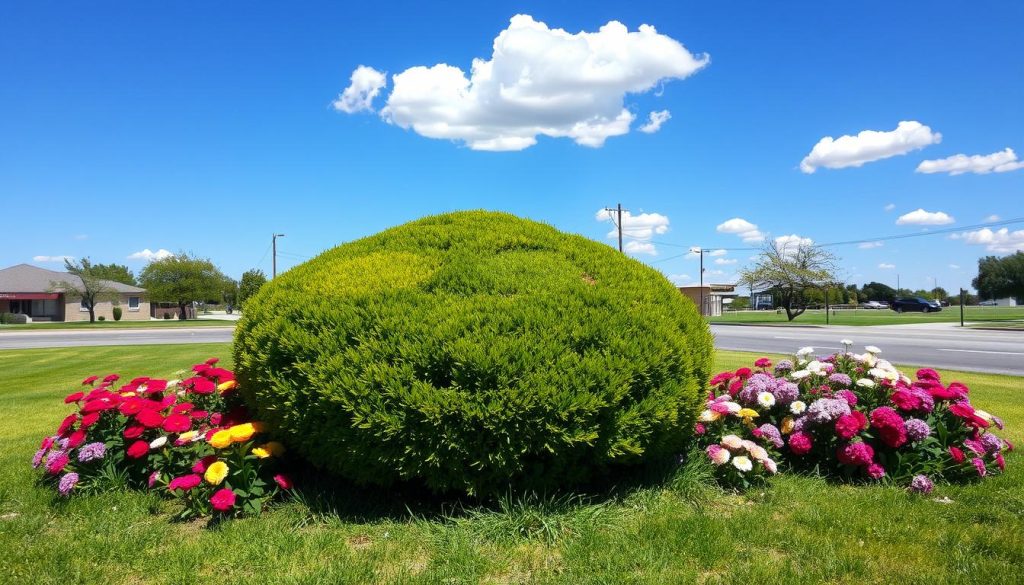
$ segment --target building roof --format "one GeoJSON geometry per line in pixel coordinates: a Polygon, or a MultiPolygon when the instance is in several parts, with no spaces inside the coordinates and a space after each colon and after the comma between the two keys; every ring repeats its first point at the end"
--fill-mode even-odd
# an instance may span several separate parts
{"type": "MultiPolygon", "coordinates": [[[[21,264],[0,270],[0,292],[22,293],[41,292],[48,292],[55,289],[59,290],[55,283],[65,281],[75,284],[81,284],[81,279],[66,272],[54,271],[26,264],[21,264]]],[[[105,280],[104,283],[114,290],[120,293],[144,293],[145,289],[113,281],[105,280]]]]}

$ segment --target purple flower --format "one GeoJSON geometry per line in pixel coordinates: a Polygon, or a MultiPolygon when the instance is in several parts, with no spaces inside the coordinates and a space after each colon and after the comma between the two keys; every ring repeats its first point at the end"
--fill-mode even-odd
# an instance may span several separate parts
{"type": "Polygon", "coordinates": [[[769,423],[766,423],[757,428],[761,432],[761,437],[772,444],[777,449],[783,448],[784,442],[780,432],[777,427],[769,423]]]}
{"type": "Polygon", "coordinates": [[[62,438],[57,441],[58,446],[62,450],[67,450],[69,443],[69,439],[67,438],[62,438]]]}
{"type": "Polygon", "coordinates": [[[988,455],[993,455],[999,452],[1003,449],[1003,441],[995,435],[991,433],[987,433],[981,436],[980,441],[985,450],[988,455]]]}
{"type": "Polygon", "coordinates": [[[800,416],[802,417],[795,418],[793,426],[793,432],[800,432],[804,430],[808,421],[806,416],[800,416]]]}
{"type": "Polygon", "coordinates": [[[787,373],[793,370],[793,363],[789,360],[780,360],[776,365],[774,369],[776,375],[782,375],[787,373]]]}
{"type": "Polygon", "coordinates": [[[857,396],[851,391],[847,389],[843,389],[835,393],[835,397],[840,398],[846,401],[848,405],[853,406],[857,404],[858,400],[857,396]]]}
{"type": "Polygon", "coordinates": [[[909,490],[914,493],[924,494],[928,494],[932,492],[934,488],[933,482],[925,475],[919,474],[912,479],[909,490]]]}
{"type": "Polygon", "coordinates": [[[62,476],[58,485],[58,491],[63,496],[68,496],[79,480],[79,475],[73,471],[62,476]]]}
{"type": "Polygon", "coordinates": [[[971,461],[980,477],[985,477],[987,470],[984,461],[980,458],[975,458],[971,461]]]}
{"type": "Polygon", "coordinates": [[[815,401],[808,407],[806,417],[811,424],[824,424],[833,422],[841,416],[846,415],[851,413],[849,405],[844,399],[829,398],[822,398],[815,401]]]}
{"type": "Polygon", "coordinates": [[[840,386],[847,387],[851,385],[852,381],[850,377],[846,374],[842,373],[833,373],[828,378],[830,382],[836,384],[840,386]]]}
{"type": "Polygon", "coordinates": [[[102,459],[105,455],[105,444],[102,442],[93,442],[82,446],[78,452],[78,460],[81,462],[86,462],[98,459],[102,459]]]}
{"type": "Polygon", "coordinates": [[[997,428],[1001,430],[1005,429],[1004,428],[1004,421],[1000,418],[998,416],[992,415],[993,421],[997,428]]]}
{"type": "Polygon", "coordinates": [[[799,390],[798,385],[780,378],[777,382],[773,392],[772,392],[776,399],[776,403],[783,406],[788,405],[798,399],[799,395],[799,390]]]}
{"type": "Polygon", "coordinates": [[[924,420],[913,418],[906,420],[905,425],[908,438],[915,443],[923,440],[929,436],[931,431],[930,426],[924,420]]]}
{"type": "Polygon", "coordinates": [[[912,386],[908,389],[910,393],[921,401],[921,405],[920,409],[926,413],[930,413],[934,408],[934,399],[928,391],[922,388],[916,386],[912,386]]]}
{"type": "Polygon", "coordinates": [[[746,382],[742,390],[737,394],[737,398],[740,403],[748,405],[756,404],[757,400],[757,396],[763,392],[767,392],[771,393],[774,389],[776,384],[775,378],[765,373],[755,373],[746,382]]]}
{"type": "Polygon", "coordinates": [[[41,464],[44,456],[47,450],[43,449],[39,449],[34,455],[32,459],[32,464],[33,468],[38,468],[41,464]]]}

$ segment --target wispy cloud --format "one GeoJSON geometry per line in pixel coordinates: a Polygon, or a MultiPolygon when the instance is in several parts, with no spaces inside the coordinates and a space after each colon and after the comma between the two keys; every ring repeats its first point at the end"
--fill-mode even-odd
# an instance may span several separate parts
{"type": "Polygon", "coordinates": [[[146,249],[130,254],[127,258],[130,260],[144,260],[146,261],[161,260],[174,255],[166,249],[159,249],[155,252],[147,248],[146,249]]]}
{"type": "Polygon", "coordinates": [[[74,256],[66,255],[59,255],[55,256],[47,255],[37,255],[33,257],[33,261],[37,262],[52,263],[63,263],[67,260],[73,260],[76,258],[74,256]]]}
{"type": "Polygon", "coordinates": [[[947,225],[955,222],[954,218],[948,214],[942,211],[930,212],[920,208],[916,210],[902,215],[896,221],[896,225],[947,225]]]}
{"type": "Polygon", "coordinates": [[[1004,150],[986,155],[973,155],[957,154],[943,159],[927,160],[921,162],[915,172],[926,174],[939,173],[946,173],[953,176],[967,173],[980,174],[999,173],[1008,172],[1024,168],[1024,161],[1019,161],[1015,152],[1010,147],[1004,150]]]}

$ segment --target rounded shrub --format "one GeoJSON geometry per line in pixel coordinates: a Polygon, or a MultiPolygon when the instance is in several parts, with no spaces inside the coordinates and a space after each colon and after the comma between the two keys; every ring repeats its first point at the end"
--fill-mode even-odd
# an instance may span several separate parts
{"type": "Polygon", "coordinates": [[[398,481],[421,481],[434,490],[485,494],[510,489],[547,489],[590,480],[611,469],[677,453],[688,443],[710,369],[713,345],[708,328],[694,306],[660,273],[597,242],[507,214],[475,211],[427,217],[330,250],[266,283],[250,301],[236,331],[233,353],[245,401],[298,453],[320,469],[360,482],[385,485],[398,481]]]}

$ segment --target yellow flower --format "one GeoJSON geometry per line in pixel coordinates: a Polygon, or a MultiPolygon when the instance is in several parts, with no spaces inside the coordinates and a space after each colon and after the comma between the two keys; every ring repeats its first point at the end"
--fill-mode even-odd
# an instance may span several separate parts
{"type": "Polygon", "coordinates": [[[794,425],[794,419],[788,416],[783,419],[782,424],[781,430],[782,434],[789,434],[793,431],[794,425]]]}
{"type": "Polygon", "coordinates": [[[253,448],[252,453],[257,457],[262,459],[272,456],[280,456],[285,452],[285,448],[280,442],[272,441],[253,448]]]}
{"type": "Polygon", "coordinates": [[[748,408],[742,408],[736,415],[745,418],[755,418],[759,416],[755,410],[748,408]]]}
{"type": "Polygon", "coordinates": [[[222,383],[217,386],[217,390],[222,394],[234,389],[237,387],[237,383],[235,380],[231,380],[222,383]]]}
{"type": "Polygon", "coordinates": [[[271,455],[270,451],[263,446],[257,446],[252,449],[251,453],[258,458],[263,459],[270,457],[271,455]]]}
{"type": "Polygon", "coordinates": [[[224,481],[228,474],[229,470],[228,466],[222,461],[216,461],[208,467],[204,475],[205,480],[212,485],[218,485],[224,481]]]}
{"type": "Polygon", "coordinates": [[[208,440],[209,444],[215,448],[222,449],[230,445],[232,441],[232,433],[228,430],[221,430],[214,433],[208,440]]]}
{"type": "Polygon", "coordinates": [[[255,426],[251,423],[244,423],[231,427],[228,431],[230,434],[230,440],[234,442],[243,442],[252,438],[256,431],[255,426]]]}
{"type": "Polygon", "coordinates": [[[197,435],[197,431],[188,431],[179,435],[178,440],[183,443],[186,442],[190,442],[194,440],[197,435]]]}

